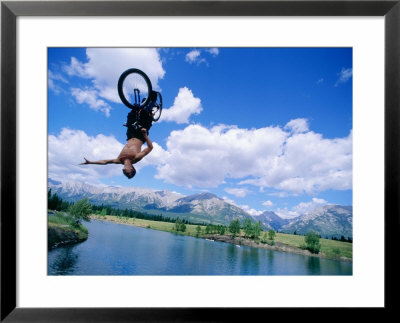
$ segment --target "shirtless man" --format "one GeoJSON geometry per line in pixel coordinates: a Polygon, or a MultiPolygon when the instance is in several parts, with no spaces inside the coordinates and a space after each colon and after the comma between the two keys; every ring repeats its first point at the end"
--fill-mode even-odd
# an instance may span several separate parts
{"type": "Polygon", "coordinates": [[[90,161],[85,158],[85,162],[79,165],[95,164],[99,165],[114,164],[123,164],[123,174],[130,179],[136,175],[136,171],[133,165],[138,162],[144,157],[152,151],[153,147],[152,143],[148,136],[148,132],[145,128],[141,128],[139,132],[139,130],[128,129],[127,136],[128,134],[128,140],[126,144],[120,153],[118,157],[114,159],[94,161],[90,161]],[[147,143],[147,147],[141,151],[141,147],[145,141],[147,143]]]}

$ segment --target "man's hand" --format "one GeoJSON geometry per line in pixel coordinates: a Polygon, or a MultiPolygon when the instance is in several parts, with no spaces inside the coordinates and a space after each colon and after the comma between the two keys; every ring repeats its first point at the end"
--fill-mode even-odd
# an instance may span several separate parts
{"type": "Polygon", "coordinates": [[[92,163],[84,157],[85,161],[85,162],[78,164],[81,165],[86,165],[92,163]]]}
{"type": "Polygon", "coordinates": [[[141,132],[145,138],[147,135],[147,130],[145,128],[141,128],[141,132]]]}

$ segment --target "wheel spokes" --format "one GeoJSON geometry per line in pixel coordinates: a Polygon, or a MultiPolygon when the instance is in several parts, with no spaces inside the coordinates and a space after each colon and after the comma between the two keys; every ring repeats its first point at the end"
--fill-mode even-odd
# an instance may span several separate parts
{"type": "Polygon", "coordinates": [[[138,106],[143,102],[141,101],[149,96],[149,89],[145,79],[141,75],[136,73],[131,73],[133,74],[128,75],[125,80],[123,86],[123,91],[124,95],[128,101],[132,103],[133,105],[138,106]]]}

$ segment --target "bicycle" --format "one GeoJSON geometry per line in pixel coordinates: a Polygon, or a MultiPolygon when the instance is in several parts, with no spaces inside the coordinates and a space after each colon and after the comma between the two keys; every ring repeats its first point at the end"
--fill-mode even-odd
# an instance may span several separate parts
{"type": "Polygon", "coordinates": [[[140,114],[143,110],[150,115],[153,122],[160,120],[162,109],[162,97],[160,92],[153,91],[151,82],[148,76],[142,71],[136,68],[131,68],[122,73],[118,81],[118,93],[121,100],[127,107],[138,112],[140,114]],[[142,94],[143,98],[140,98],[142,94]]]}

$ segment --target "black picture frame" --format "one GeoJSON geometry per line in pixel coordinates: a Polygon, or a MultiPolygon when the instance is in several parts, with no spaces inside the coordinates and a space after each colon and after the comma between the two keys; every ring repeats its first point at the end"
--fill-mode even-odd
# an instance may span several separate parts
{"type": "MultiPolygon", "coordinates": [[[[396,297],[394,293],[399,285],[399,280],[394,260],[399,253],[396,240],[400,230],[399,207],[400,151],[399,147],[400,95],[400,0],[384,0],[374,1],[366,0],[344,1],[323,0],[305,1],[298,0],[286,1],[267,0],[247,1],[165,1],[2,1],[1,6],[1,322],[131,322],[139,322],[236,321],[244,311],[251,311],[251,317],[256,320],[258,315],[265,315],[267,311],[276,311],[281,315],[297,319],[297,315],[287,309],[201,308],[22,308],[16,307],[17,292],[16,277],[16,209],[17,205],[16,156],[16,19],[20,16],[382,16],[385,20],[385,178],[385,216],[385,307],[368,311],[369,319],[379,318],[391,311],[396,311],[396,297]]],[[[336,309],[326,308],[329,313],[329,319],[341,318],[336,309]]]]}

